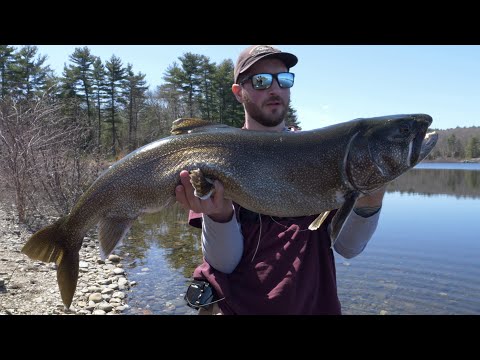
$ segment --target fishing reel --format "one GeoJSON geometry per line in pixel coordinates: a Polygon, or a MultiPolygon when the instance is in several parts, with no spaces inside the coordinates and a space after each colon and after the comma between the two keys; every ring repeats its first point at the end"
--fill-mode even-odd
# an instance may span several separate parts
{"type": "Polygon", "coordinates": [[[210,305],[216,302],[216,293],[211,284],[205,281],[199,280],[193,280],[188,288],[184,298],[188,306],[198,310],[201,308],[207,310],[209,309],[210,305]]]}

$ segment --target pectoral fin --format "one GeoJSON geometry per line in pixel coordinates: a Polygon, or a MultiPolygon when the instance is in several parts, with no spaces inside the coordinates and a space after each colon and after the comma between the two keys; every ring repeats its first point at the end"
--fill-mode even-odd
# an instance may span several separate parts
{"type": "Polygon", "coordinates": [[[100,221],[99,226],[99,230],[100,254],[102,259],[106,258],[122,240],[131,227],[133,223],[133,219],[117,218],[105,218],[100,221]]]}
{"type": "Polygon", "coordinates": [[[322,212],[309,226],[308,229],[314,231],[312,230],[316,230],[319,228],[330,213],[330,211],[324,211],[326,212],[322,212]]]}
{"type": "Polygon", "coordinates": [[[198,197],[203,200],[207,199],[214,193],[215,189],[214,185],[214,180],[208,178],[204,176],[204,175],[200,169],[190,171],[190,181],[194,189],[194,195],[198,197]]]}
{"type": "Polygon", "coordinates": [[[356,202],[360,194],[359,192],[354,192],[352,191],[345,196],[345,202],[337,211],[331,222],[330,236],[331,240],[331,248],[334,244],[345,223],[346,220],[353,209],[356,202]]]}

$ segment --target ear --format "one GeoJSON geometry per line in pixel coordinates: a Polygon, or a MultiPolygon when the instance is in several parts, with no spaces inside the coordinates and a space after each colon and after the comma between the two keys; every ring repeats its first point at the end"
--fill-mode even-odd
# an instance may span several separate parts
{"type": "Polygon", "coordinates": [[[242,87],[238,84],[233,84],[232,87],[232,91],[234,95],[238,102],[243,103],[242,98],[242,91],[243,91],[242,87]]]}

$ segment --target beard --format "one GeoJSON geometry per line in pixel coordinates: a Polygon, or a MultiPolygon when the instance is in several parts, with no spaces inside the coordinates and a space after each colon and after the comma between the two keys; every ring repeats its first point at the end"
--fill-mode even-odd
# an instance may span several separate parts
{"type": "Polygon", "coordinates": [[[283,99],[277,96],[273,96],[269,98],[264,101],[261,107],[256,104],[252,103],[246,94],[245,94],[243,98],[243,102],[246,110],[250,117],[260,124],[267,127],[274,127],[278,125],[285,120],[288,111],[288,107],[283,100],[283,99]],[[273,112],[262,109],[263,105],[272,101],[280,102],[283,106],[283,109],[274,109],[273,112]]]}

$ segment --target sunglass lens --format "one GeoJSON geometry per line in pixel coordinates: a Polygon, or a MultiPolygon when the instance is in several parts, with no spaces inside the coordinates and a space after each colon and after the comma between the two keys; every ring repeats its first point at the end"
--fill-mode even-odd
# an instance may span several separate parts
{"type": "Polygon", "coordinates": [[[270,87],[273,79],[271,74],[258,74],[253,77],[252,78],[252,83],[254,88],[257,89],[265,89],[270,87]]]}
{"type": "Polygon", "coordinates": [[[281,73],[279,74],[278,75],[278,81],[281,88],[289,88],[293,86],[294,82],[294,75],[291,73],[281,73]]]}

